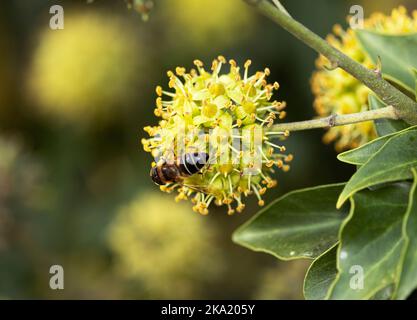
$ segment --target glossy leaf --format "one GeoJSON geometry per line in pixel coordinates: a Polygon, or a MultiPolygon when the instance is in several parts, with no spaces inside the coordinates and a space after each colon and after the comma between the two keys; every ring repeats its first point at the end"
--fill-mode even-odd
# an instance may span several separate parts
{"type": "Polygon", "coordinates": [[[412,178],[411,168],[417,167],[417,130],[412,130],[398,134],[393,137],[358,170],[351,178],[346,185],[339,198],[337,203],[337,207],[341,207],[346,200],[358,191],[378,184],[389,182],[399,181],[412,178]]]}
{"type": "Polygon", "coordinates": [[[398,299],[406,299],[417,286],[417,171],[413,169],[414,178],[414,182],[412,190],[410,194],[408,206],[408,217],[403,230],[407,239],[408,245],[404,255],[403,266],[400,283],[396,295],[398,299]]]}
{"type": "Polygon", "coordinates": [[[399,35],[389,35],[363,30],[357,30],[356,33],[360,42],[375,64],[377,63],[379,57],[381,58],[382,66],[382,70],[384,77],[397,83],[406,88],[409,92],[414,93],[415,91],[415,81],[412,70],[417,67],[417,34],[399,35]]]}
{"type": "Polygon", "coordinates": [[[311,300],[322,300],[328,295],[328,291],[331,285],[335,279],[337,274],[336,262],[337,252],[337,247],[335,246],[328,251],[324,253],[315,260],[312,263],[309,268],[304,281],[304,295],[306,299],[311,300]]]}
{"type": "MultiPolygon", "coordinates": [[[[405,129],[409,127],[408,124],[401,120],[381,119],[377,119],[379,120],[374,120],[376,130],[379,136],[385,136],[405,129]]],[[[374,95],[370,94],[368,98],[370,107],[370,109],[374,110],[386,107],[386,104],[379,99],[374,95]]]]}
{"type": "Polygon", "coordinates": [[[403,231],[403,224],[406,217],[408,198],[410,190],[410,183],[398,183],[375,191],[365,190],[355,194],[352,200],[353,212],[342,228],[340,242],[337,255],[337,264],[338,274],[330,290],[329,299],[369,299],[373,297],[386,287],[399,281],[401,264],[401,258],[406,241],[403,231]],[[361,283],[361,275],[363,280],[361,283]]]}
{"type": "Polygon", "coordinates": [[[273,202],[236,231],[233,236],[233,241],[255,251],[266,252],[284,260],[300,258],[315,258],[337,243],[339,227],[348,213],[348,208],[344,207],[340,210],[336,209],[335,204],[338,196],[343,188],[343,184],[316,187],[295,191],[287,194],[273,202]]]}
{"type": "Polygon", "coordinates": [[[358,148],[341,153],[337,156],[338,160],[347,163],[360,166],[364,164],[377,152],[382,148],[389,139],[403,132],[414,130],[417,130],[417,126],[413,126],[406,129],[400,132],[381,137],[374,140],[358,148]]]}

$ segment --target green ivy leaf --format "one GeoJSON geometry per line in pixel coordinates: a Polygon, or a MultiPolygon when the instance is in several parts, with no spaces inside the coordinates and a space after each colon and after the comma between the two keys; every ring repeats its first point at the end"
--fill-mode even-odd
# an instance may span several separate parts
{"type": "Polygon", "coordinates": [[[403,180],[412,178],[411,168],[417,167],[417,131],[413,130],[398,134],[393,137],[361,167],[356,172],[347,183],[340,196],[337,203],[337,207],[340,208],[346,200],[358,191],[368,187],[383,183],[403,180]]]}
{"type": "MultiPolygon", "coordinates": [[[[407,123],[401,120],[381,119],[377,119],[379,120],[374,120],[376,130],[379,136],[385,136],[405,129],[409,127],[407,123]]],[[[369,94],[368,98],[370,109],[374,110],[386,107],[386,104],[383,102],[373,94],[369,94]]]]}
{"type": "Polygon", "coordinates": [[[404,255],[403,268],[401,275],[401,279],[398,287],[396,295],[398,299],[406,299],[417,286],[417,170],[413,169],[414,183],[410,194],[408,206],[408,217],[403,230],[407,240],[408,245],[404,255]]]}
{"type": "Polygon", "coordinates": [[[324,253],[315,260],[313,261],[308,270],[304,282],[304,297],[308,300],[323,300],[328,295],[328,291],[331,285],[335,279],[337,274],[336,262],[337,256],[337,246],[335,246],[324,253]]]}
{"type": "Polygon", "coordinates": [[[315,258],[336,244],[338,240],[338,231],[341,224],[348,212],[348,208],[344,207],[339,211],[335,207],[337,198],[343,188],[343,184],[337,184],[304,189],[291,192],[276,200],[239,228],[233,235],[234,242],[255,251],[265,252],[283,260],[288,260],[300,258],[315,258]]]}
{"type": "Polygon", "coordinates": [[[341,238],[337,255],[337,265],[338,273],[327,298],[334,299],[369,299],[379,294],[381,290],[399,281],[402,255],[406,240],[403,234],[403,224],[406,217],[408,197],[410,190],[410,183],[399,183],[373,191],[365,190],[356,194],[351,200],[354,209],[341,229],[341,238]],[[360,268],[363,273],[363,288],[360,282],[355,282],[355,277],[360,275],[360,268]]]}
{"type": "Polygon", "coordinates": [[[338,160],[347,163],[360,166],[364,164],[377,152],[382,148],[389,139],[399,134],[404,132],[413,130],[417,130],[417,126],[413,126],[406,129],[402,131],[381,137],[374,140],[355,149],[351,150],[341,153],[337,156],[338,160]]]}
{"type": "Polygon", "coordinates": [[[399,84],[405,88],[411,93],[415,93],[415,80],[412,71],[413,68],[417,68],[417,34],[399,35],[388,35],[365,30],[355,30],[356,34],[363,48],[367,52],[374,63],[377,63],[379,57],[381,57],[382,65],[382,71],[385,78],[399,84]]]}

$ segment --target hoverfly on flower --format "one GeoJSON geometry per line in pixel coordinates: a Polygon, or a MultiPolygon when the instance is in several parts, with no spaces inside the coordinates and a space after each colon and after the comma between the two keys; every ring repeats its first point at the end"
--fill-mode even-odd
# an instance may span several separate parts
{"type": "Polygon", "coordinates": [[[195,67],[187,73],[185,68],[177,67],[174,72],[168,70],[169,81],[168,85],[171,90],[164,90],[159,85],[156,89],[157,96],[154,114],[162,119],[157,126],[144,128],[151,138],[141,140],[145,151],[151,153],[156,160],[151,171],[153,180],[161,184],[161,190],[171,193],[175,188],[178,192],[177,200],[191,199],[194,204],[193,210],[207,215],[209,204],[227,205],[229,214],[242,211],[245,207],[243,198],[254,193],[260,206],[264,205],[263,195],[268,189],[277,186],[277,182],[272,176],[277,168],[287,172],[293,156],[285,153],[285,147],[270,141],[275,137],[284,139],[290,134],[286,132],[273,132],[271,127],[275,120],[285,118],[285,102],[271,101],[274,90],[279,88],[278,83],[268,84],[266,78],[270,73],[269,69],[249,75],[250,60],[246,61],[242,72],[234,60],[229,61],[229,71],[221,72],[227,61],[222,55],[212,62],[210,70],[206,70],[201,60],[194,60],[195,67]],[[208,165],[192,165],[190,154],[205,155],[208,165]],[[192,167],[191,171],[185,168],[184,164],[192,167]],[[167,158],[171,164],[168,170],[167,158]]]}

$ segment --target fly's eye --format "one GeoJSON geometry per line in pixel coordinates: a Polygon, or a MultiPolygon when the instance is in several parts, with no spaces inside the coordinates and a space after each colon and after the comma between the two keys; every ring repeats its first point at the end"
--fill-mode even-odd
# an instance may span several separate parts
{"type": "Polygon", "coordinates": [[[150,173],[151,178],[155,184],[156,183],[158,185],[162,185],[164,184],[159,175],[157,169],[156,165],[155,167],[152,167],[150,173]]]}

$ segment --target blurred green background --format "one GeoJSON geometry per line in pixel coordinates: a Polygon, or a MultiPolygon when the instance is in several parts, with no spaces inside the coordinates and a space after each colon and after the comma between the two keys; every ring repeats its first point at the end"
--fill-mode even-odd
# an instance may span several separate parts
{"type": "MultiPolygon", "coordinates": [[[[254,61],[252,70],[270,67],[270,80],[280,82],[279,98],[287,101],[288,121],[314,117],[309,82],[317,54],[238,0],[157,0],[148,22],[144,23],[137,12],[128,10],[123,0],[72,1],[15,0],[0,2],[0,298],[107,299],[189,298],[193,299],[302,299],[302,281],[309,261],[279,262],[269,255],[251,252],[232,243],[230,233],[258,210],[253,200],[244,213],[229,217],[223,209],[213,209],[207,217],[192,212],[190,203],[175,204],[172,196],[161,193],[148,177],[151,159],[142,149],[139,142],[145,135],[142,128],[157,121],[153,114],[156,85],[167,86],[166,71],[178,65],[189,68],[196,57],[208,63],[220,53],[243,63],[248,57],[254,61]],[[53,31],[49,27],[49,7],[54,4],[62,4],[65,14],[65,29],[53,31]],[[65,273],[65,290],[49,289],[49,267],[55,264],[63,265],[65,273]]],[[[322,130],[294,134],[285,143],[288,151],[295,155],[291,171],[278,176],[279,186],[266,196],[270,200],[296,188],[343,181],[352,173],[352,167],[336,162],[334,147],[321,144],[322,130]]],[[[283,2],[294,16],[323,36],[330,32],[334,23],[345,23],[351,4],[362,4],[367,16],[376,9],[387,13],[400,3],[416,10],[416,1],[375,1],[293,0],[283,2]]]]}

